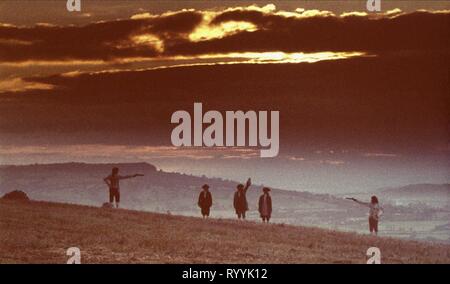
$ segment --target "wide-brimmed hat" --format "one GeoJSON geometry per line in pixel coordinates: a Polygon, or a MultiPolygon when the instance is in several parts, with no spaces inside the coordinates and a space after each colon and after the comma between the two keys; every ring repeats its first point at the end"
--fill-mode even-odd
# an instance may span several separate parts
{"type": "Polygon", "coordinates": [[[267,187],[263,187],[262,191],[263,189],[263,192],[267,192],[271,191],[271,189],[267,187]]]}
{"type": "Polygon", "coordinates": [[[209,189],[209,185],[207,184],[205,184],[201,187],[204,189],[209,189]]]}

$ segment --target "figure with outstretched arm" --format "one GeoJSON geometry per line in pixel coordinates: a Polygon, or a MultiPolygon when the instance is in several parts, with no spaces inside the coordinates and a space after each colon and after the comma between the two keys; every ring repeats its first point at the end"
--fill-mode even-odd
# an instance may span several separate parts
{"type": "Polygon", "coordinates": [[[249,177],[245,185],[245,187],[242,183],[237,185],[237,189],[234,195],[233,205],[237,215],[238,219],[241,219],[245,220],[245,216],[246,212],[248,209],[248,203],[246,197],[246,193],[251,184],[251,180],[249,177]]]}
{"type": "Polygon", "coordinates": [[[378,224],[380,216],[383,214],[383,209],[379,204],[378,198],[376,196],[372,196],[371,198],[371,202],[363,202],[358,200],[354,198],[347,198],[345,199],[351,200],[361,205],[369,207],[369,220],[368,218],[369,226],[369,230],[371,234],[376,235],[378,234],[378,224]]]}
{"type": "Polygon", "coordinates": [[[120,198],[120,190],[119,181],[123,179],[127,179],[136,177],[141,176],[143,176],[143,174],[126,175],[124,176],[119,175],[119,170],[116,166],[112,170],[112,174],[104,178],[104,182],[108,185],[109,189],[109,197],[110,203],[112,206],[115,200],[116,206],[116,208],[119,208],[120,198]]]}

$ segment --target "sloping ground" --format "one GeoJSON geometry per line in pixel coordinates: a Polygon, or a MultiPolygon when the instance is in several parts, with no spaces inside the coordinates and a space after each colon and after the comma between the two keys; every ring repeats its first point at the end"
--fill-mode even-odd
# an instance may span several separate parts
{"type": "MultiPolygon", "coordinates": [[[[215,178],[200,177],[177,173],[171,173],[157,170],[155,166],[147,163],[94,164],[82,163],[63,163],[61,164],[39,164],[16,166],[0,166],[0,196],[12,190],[24,191],[33,200],[67,203],[73,203],[94,206],[98,206],[109,199],[108,187],[102,179],[110,173],[112,167],[117,166],[122,174],[143,173],[144,177],[126,180],[121,183],[121,204],[124,208],[162,213],[171,212],[176,215],[198,216],[199,210],[197,205],[198,195],[202,185],[208,183],[213,197],[212,215],[216,217],[227,218],[234,218],[233,199],[236,186],[240,181],[232,181],[215,178]]],[[[272,188],[273,210],[273,222],[295,225],[302,225],[357,232],[365,232],[367,227],[366,208],[344,198],[326,194],[316,194],[309,192],[290,191],[272,188]]],[[[424,239],[450,243],[450,230],[437,230],[436,227],[448,223],[450,212],[437,209],[411,206],[393,206],[387,203],[388,199],[380,199],[385,210],[383,215],[382,236],[394,236],[412,239],[424,239]]],[[[249,217],[254,220],[259,217],[256,208],[262,189],[261,185],[253,184],[247,194],[249,205],[249,217]]],[[[369,200],[371,194],[364,193],[359,196],[353,196],[363,200],[369,200]]],[[[439,202],[444,199],[438,197],[439,202]]],[[[419,199],[426,200],[425,196],[419,199]]]]}
{"type": "Polygon", "coordinates": [[[349,233],[336,232],[322,229],[275,224],[267,225],[258,223],[216,219],[204,220],[199,218],[175,216],[126,210],[105,209],[75,205],[39,202],[21,202],[0,200],[0,263],[63,263],[67,262],[66,250],[70,247],[79,247],[81,251],[81,263],[365,263],[367,258],[365,254],[368,248],[374,246],[380,248],[383,263],[450,263],[450,246],[415,242],[386,238],[377,238],[349,233]]]}

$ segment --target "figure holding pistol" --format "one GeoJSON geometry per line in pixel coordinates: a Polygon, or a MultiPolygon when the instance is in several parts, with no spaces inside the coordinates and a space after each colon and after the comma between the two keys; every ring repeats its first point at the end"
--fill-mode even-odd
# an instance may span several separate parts
{"type": "Polygon", "coordinates": [[[127,179],[136,177],[141,176],[145,176],[142,174],[138,174],[122,176],[118,174],[119,170],[116,166],[112,170],[112,174],[104,178],[104,182],[108,185],[109,189],[109,200],[112,206],[115,200],[116,208],[119,208],[120,198],[120,192],[119,181],[123,179],[127,179]]]}

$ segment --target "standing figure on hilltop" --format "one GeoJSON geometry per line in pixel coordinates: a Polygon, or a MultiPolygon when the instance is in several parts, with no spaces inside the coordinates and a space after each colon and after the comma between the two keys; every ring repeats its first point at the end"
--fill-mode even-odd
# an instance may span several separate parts
{"type": "Polygon", "coordinates": [[[271,188],[265,187],[261,190],[263,190],[263,194],[260,196],[258,205],[258,209],[263,222],[267,222],[268,223],[271,217],[272,209],[272,201],[271,197],[269,193],[271,188]]]}
{"type": "Polygon", "coordinates": [[[377,235],[378,231],[378,226],[379,218],[383,213],[383,209],[379,204],[378,198],[376,196],[372,196],[371,198],[371,202],[369,203],[360,201],[354,198],[346,198],[353,201],[354,201],[359,204],[369,207],[369,220],[368,218],[369,226],[369,230],[371,234],[376,235],[377,235]]]}
{"type": "Polygon", "coordinates": [[[201,209],[201,213],[203,217],[204,218],[208,218],[210,213],[210,208],[212,205],[212,196],[209,190],[209,186],[208,184],[204,184],[202,187],[203,190],[200,192],[198,200],[198,205],[201,209]]]}
{"type": "Polygon", "coordinates": [[[234,195],[234,206],[238,219],[245,219],[245,215],[247,210],[248,210],[248,203],[246,197],[246,193],[251,184],[251,180],[249,177],[248,179],[245,186],[243,184],[239,184],[237,185],[237,189],[234,195]]]}
{"type": "Polygon", "coordinates": [[[109,197],[110,203],[112,206],[115,200],[116,206],[116,208],[119,208],[120,198],[120,193],[119,180],[124,179],[133,178],[139,176],[143,176],[143,174],[137,174],[131,175],[121,176],[118,174],[119,170],[116,166],[112,170],[112,174],[104,178],[104,182],[108,185],[109,189],[109,197]]]}

